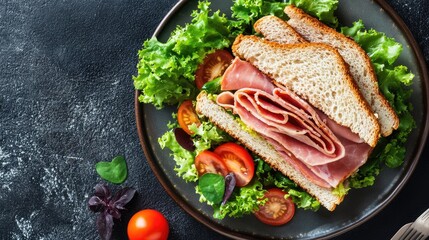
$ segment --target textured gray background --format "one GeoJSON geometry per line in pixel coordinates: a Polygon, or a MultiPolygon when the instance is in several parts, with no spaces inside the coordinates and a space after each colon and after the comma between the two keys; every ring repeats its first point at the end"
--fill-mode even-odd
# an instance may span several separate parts
{"type": "MultiPolygon", "coordinates": [[[[101,182],[94,169],[95,162],[111,160],[115,155],[123,155],[128,161],[129,177],[124,185],[136,187],[138,194],[129,205],[131,212],[143,208],[155,208],[164,213],[170,223],[171,239],[223,239],[220,235],[212,231],[189,216],[169,197],[155,178],[149,167],[139,144],[134,117],[134,92],[131,77],[136,72],[137,52],[145,38],[149,38],[162,18],[176,2],[172,0],[126,1],[100,0],[73,1],[43,0],[1,0],[0,8],[0,239],[97,239],[95,228],[95,214],[88,211],[86,204],[95,184],[101,182]]],[[[426,149],[414,174],[406,186],[392,203],[372,219],[350,232],[336,239],[361,239],[367,236],[374,236],[370,239],[388,239],[400,225],[413,220],[422,211],[429,206],[428,193],[422,191],[423,185],[427,186],[429,165],[427,160],[429,153],[426,149]]],[[[429,57],[429,2],[425,0],[387,0],[405,21],[421,47],[428,63],[429,57]]],[[[114,233],[116,239],[124,239],[126,222],[131,215],[124,214],[124,222],[116,225],[114,233]]]]}

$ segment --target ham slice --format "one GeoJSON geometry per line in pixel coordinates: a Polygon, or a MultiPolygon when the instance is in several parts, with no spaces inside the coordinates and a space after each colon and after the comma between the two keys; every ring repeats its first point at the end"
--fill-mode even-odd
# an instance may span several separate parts
{"type": "Polygon", "coordinates": [[[221,86],[221,90],[237,90],[245,87],[249,87],[263,90],[267,92],[271,92],[275,87],[272,82],[271,78],[262,73],[261,71],[251,64],[238,58],[235,58],[230,66],[226,69],[222,78],[221,86]]]}
{"type": "Polygon", "coordinates": [[[248,88],[239,89],[235,94],[234,110],[247,125],[252,126],[256,119],[264,123],[267,126],[260,131],[268,131],[271,135],[276,136],[276,140],[293,154],[306,164],[312,166],[320,165],[336,161],[344,157],[345,153],[345,149],[340,142],[310,106],[302,101],[299,103],[296,95],[289,91],[277,88],[273,91],[273,95],[260,90],[248,88]],[[251,114],[243,114],[247,112],[251,114]]]}
{"type": "Polygon", "coordinates": [[[285,87],[275,86],[268,77],[261,77],[261,72],[249,63],[236,59],[225,73],[222,82],[226,89],[238,90],[234,93],[227,91],[218,95],[217,103],[239,115],[242,121],[252,129],[264,137],[279,152],[284,156],[284,160],[292,165],[311,181],[318,185],[326,188],[335,187],[349,176],[365,163],[372,149],[369,145],[365,143],[355,134],[348,129],[331,120],[324,114],[314,108],[285,87]]]}

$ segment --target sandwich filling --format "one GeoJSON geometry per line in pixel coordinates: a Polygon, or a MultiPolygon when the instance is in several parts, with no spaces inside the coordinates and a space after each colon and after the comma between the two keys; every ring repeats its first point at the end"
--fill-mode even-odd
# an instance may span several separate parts
{"type": "Polygon", "coordinates": [[[327,188],[336,187],[366,162],[372,148],[349,129],[338,124],[285,87],[274,84],[272,80],[251,64],[236,58],[223,75],[221,87],[223,91],[217,98],[217,104],[234,112],[250,128],[262,136],[280,153],[284,156],[284,160],[288,162],[301,172],[304,176],[317,185],[327,188]]]}

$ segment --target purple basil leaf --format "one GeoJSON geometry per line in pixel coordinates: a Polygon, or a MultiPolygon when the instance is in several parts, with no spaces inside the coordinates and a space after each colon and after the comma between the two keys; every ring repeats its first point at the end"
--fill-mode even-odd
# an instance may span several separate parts
{"type": "Polygon", "coordinates": [[[95,191],[95,196],[99,197],[102,200],[106,202],[110,198],[111,194],[109,189],[108,189],[106,185],[102,184],[98,184],[94,187],[95,191]]]}
{"type": "Polygon", "coordinates": [[[194,143],[193,142],[191,136],[186,133],[182,128],[175,128],[174,131],[175,136],[176,140],[179,144],[181,146],[185,149],[189,151],[194,151],[195,149],[194,143]]]}
{"type": "Polygon", "coordinates": [[[88,205],[91,211],[96,212],[100,212],[104,210],[106,205],[106,203],[100,199],[100,198],[96,196],[93,196],[89,199],[88,204],[88,205]]]}
{"type": "Polygon", "coordinates": [[[116,219],[120,219],[121,217],[121,213],[119,209],[112,207],[110,207],[106,212],[114,218],[116,219]]]}
{"type": "Polygon", "coordinates": [[[232,173],[228,173],[225,177],[225,190],[223,199],[221,205],[224,205],[230,197],[236,185],[236,179],[234,173],[230,172],[232,173]]]}
{"type": "Polygon", "coordinates": [[[97,228],[100,236],[102,240],[109,240],[111,237],[114,223],[113,220],[112,215],[109,214],[105,211],[100,214],[99,215],[97,219],[97,228]]]}
{"type": "Polygon", "coordinates": [[[112,234],[112,230],[114,225],[114,219],[121,219],[121,210],[124,210],[124,206],[132,199],[136,192],[133,188],[126,187],[117,191],[112,198],[111,193],[107,186],[103,184],[97,184],[94,189],[95,189],[95,196],[93,196],[89,199],[88,204],[91,211],[98,212],[102,212],[98,215],[96,224],[98,231],[100,235],[101,239],[110,239],[112,234]]]}
{"type": "Polygon", "coordinates": [[[118,209],[124,209],[124,206],[129,202],[130,202],[133,197],[134,197],[136,190],[132,188],[126,187],[117,192],[113,198],[111,200],[113,206],[118,209]]]}

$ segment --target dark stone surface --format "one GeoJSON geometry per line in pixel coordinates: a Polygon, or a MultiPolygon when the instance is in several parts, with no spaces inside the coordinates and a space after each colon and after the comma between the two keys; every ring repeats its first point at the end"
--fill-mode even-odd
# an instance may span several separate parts
{"type": "MultiPolygon", "coordinates": [[[[136,187],[138,194],[129,205],[130,212],[124,215],[122,223],[115,223],[114,239],[126,239],[125,227],[131,213],[143,208],[154,208],[164,213],[170,224],[170,239],[220,239],[224,238],[198,222],[185,212],[168,196],[150,170],[140,146],[135,126],[134,109],[134,92],[131,77],[136,72],[137,52],[145,38],[149,38],[162,18],[176,2],[171,0],[121,1],[93,1],[2,0],[0,4],[0,204],[0,239],[98,239],[95,224],[96,215],[88,211],[86,203],[96,184],[101,181],[95,171],[94,164],[99,161],[110,161],[115,155],[124,155],[128,162],[129,176],[124,185],[136,187]]],[[[336,239],[389,239],[402,224],[412,221],[425,209],[429,207],[427,185],[429,181],[429,149],[426,149],[411,179],[390,205],[364,224],[336,239]]],[[[429,2],[425,0],[387,0],[404,20],[420,45],[427,61],[429,60],[429,2]]]]}

